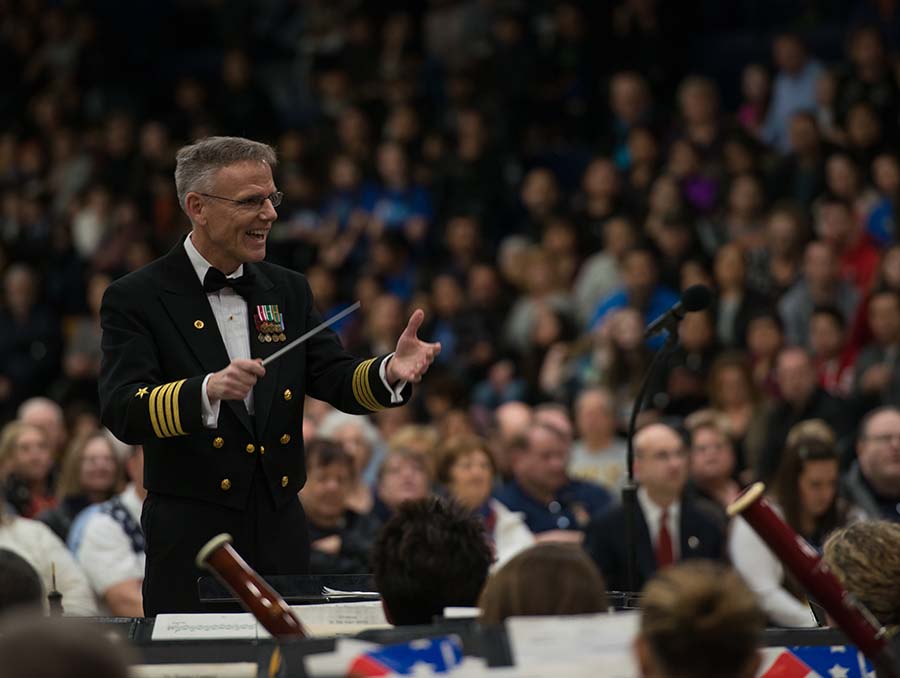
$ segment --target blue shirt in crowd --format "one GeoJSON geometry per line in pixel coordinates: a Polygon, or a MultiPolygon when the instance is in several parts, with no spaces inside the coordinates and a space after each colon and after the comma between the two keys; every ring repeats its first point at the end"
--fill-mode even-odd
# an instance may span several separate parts
{"type": "Polygon", "coordinates": [[[614,501],[612,495],[604,488],[594,484],[580,481],[571,481],[556,492],[553,500],[546,504],[531,496],[513,479],[498,489],[494,496],[510,510],[524,514],[524,520],[533,534],[558,529],[569,530],[584,529],[591,518],[610,506],[614,501]]]}

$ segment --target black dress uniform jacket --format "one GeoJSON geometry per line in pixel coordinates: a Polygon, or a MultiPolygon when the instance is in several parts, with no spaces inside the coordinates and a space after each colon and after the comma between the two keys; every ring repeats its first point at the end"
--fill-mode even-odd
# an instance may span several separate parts
{"type": "MultiPolygon", "coordinates": [[[[224,369],[230,361],[207,297],[181,241],[169,254],[111,284],[104,297],[101,312],[103,358],[99,385],[103,422],[121,441],[144,446],[144,484],[149,493],[244,511],[250,502],[259,502],[263,482],[276,510],[300,505],[296,496],[306,479],[301,430],[304,394],[326,401],[344,411],[361,415],[390,406],[390,395],[378,373],[385,356],[360,360],[345,352],[334,332],[326,329],[266,367],[266,375],[254,386],[254,416],[250,417],[243,401],[222,402],[215,430],[203,427],[201,389],[206,374],[224,369]]],[[[267,263],[244,263],[244,273],[254,275],[255,287],[247,299],[251,358],[265,358],[321,322],[304,275],[267,263]],[[261,342],[253,320],[257,305],[277,305],[284,321],[285,341],[261,342]]],[[[154,541],[148,538],[148,574],[154,541]]]]}

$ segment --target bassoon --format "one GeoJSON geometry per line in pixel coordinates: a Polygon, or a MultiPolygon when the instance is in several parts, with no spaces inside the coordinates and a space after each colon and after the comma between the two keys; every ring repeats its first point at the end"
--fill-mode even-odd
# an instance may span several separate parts
{"type": "Polygon", "coordinates": [[[791,528],[773,508],[764,495],[765,485],[759,481],[742,492],[727,509],[729,517],[741,515],[782,562],[786,569],[798,580],[858,649],[871,661],[880,678],[900,678],[900,664],[888,638],[886,630],[869,611],[851,594],[847,591],[814,548],[791,528]]]}

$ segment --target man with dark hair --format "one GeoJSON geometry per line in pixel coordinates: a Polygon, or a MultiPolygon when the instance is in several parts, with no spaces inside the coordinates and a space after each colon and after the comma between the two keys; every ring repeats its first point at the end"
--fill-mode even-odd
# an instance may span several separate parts
{"type": "Polygon", "coordinates": [[[571,479],[567,472],[572,441],[570,423],[565,431],[546,420],[545,410],[545,420],[531,425],[525,435],[526,444],[513,460],[513,478],[495,493],[496,498],[512,511],[523,513],[528,528],[538,536],[538,540],[572,541],[580,542],[583,537],[582,530],[586,527],[592,516],[606,508],[613,501],[610,493],[600,485],[571,479]]]}
{"type": "Polygon", "coordinates": [[[373,551],[373,569],[376,586],[381,595],[386,617],[393,625],[428,624],[448,606],[475,606],[485,582],[493,557],[480,519],[458,504],[439,497],[404,503],[382,529],[373,551]]]}
{"type": "Polygon", "coordinates": [[[873,337],[872,341],[862,348],[855,364],[854,385],[854,393],[864,411],[882,405],[892,404],[900,402],[900,295],[895,290],[885,289],[874,293],[870,299],[867,311],[868,321],[873,337]]]}
{"type": "Polygon", "coordinates": [[[42,610],[43,589],[40,577],[36,570],[23,558],[16,553],[8,549],[0,549],[0,613],[15,608],[33,608],[38,612],[42,610]]]}
{"type": "MultiPolygon", "coordinates": [[[[601,301],[591,318],[589,326],[596,329],[612,311],[630,306],[641,311],[647,325],[664,313],[679,300],[679,294],[659,283],[659,261],[655,251],[645,246],[636,246],[626,251],[622,257],[622,276],[623,286],[601,301]]],[[[660,335],[647,343],[656,348],[660,347],[665,338],[660,335]]]]}
{"type": "Polygon", "coordinates": [[[811,356],[807,350],[799,346],[791,346],[781,350],[776,359],[775,375],[781,396],[773,402],[767,415],[765,426],[766,435],[764,444],[757,452],[757,477],[767,483],[773,478],[778,467],[789,430],[797,423],[811,419],[823,419],[833,428],[839,439],[847,432],[847,420],[841,400],[830,395],[818,386],[817,372],[811,356]]]}
{"type": "Polygon", "coordinates": [[[879,408],[871,412],[862,420],[857,445],[857,458],[843,479],[843,490],[845,497],[865,512],[869,519],[883,519],[900,523],[900,408],[891,405],[879,408]]]}

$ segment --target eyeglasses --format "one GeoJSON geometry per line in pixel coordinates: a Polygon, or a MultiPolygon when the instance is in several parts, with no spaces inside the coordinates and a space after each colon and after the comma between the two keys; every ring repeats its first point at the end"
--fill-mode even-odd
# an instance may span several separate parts
{"type": "Polygon", "coordinates": [[[205,193],[197,193],[202,196],[230,202],[234,203],[243,208],[259,210],[264,207],[266,200],[269,200],[275,209],[281,204],[283,197],[283,192],[277,191],[268,195],[262,196],[253,196],[243,199],[238,200],[216,195],[205,193]]]}
{"type": "Polygon", "coordinates": [[[870,435],[866,436],[867,440],[881,444],[888,444],[895,441],[900,441],[900,432],[893,433],[889,433],[870,435]]]}

